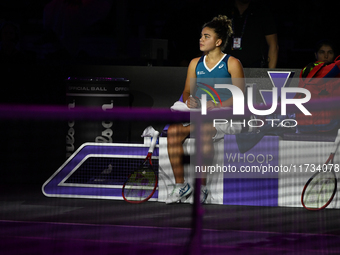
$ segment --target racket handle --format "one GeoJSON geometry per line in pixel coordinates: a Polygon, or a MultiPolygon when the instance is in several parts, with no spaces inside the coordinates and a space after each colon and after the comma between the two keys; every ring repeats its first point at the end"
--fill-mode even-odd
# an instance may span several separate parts
{"type": "Polygon", "coordinates": [[[333,154],[335,154],[339,145],[340,141],[340,130],[339,128],[337,135],[336,140],[335,138],[334,145],[332,151],[333,154]]]}
{"type": "Polygon", "coordinates": [[[157,131],[155,131],[152,139],[150,147],[148,152],[151,153],[153,153],[154,149],[156,145],[157,139],[159,135],[159,132],[157,131]]]}

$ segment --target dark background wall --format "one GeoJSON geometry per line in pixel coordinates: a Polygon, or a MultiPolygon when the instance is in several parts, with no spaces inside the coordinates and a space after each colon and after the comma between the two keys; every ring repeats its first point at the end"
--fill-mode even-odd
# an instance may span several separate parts
{"type": "MultiPolygon", "coordinates": [[[[75,61],[83,63],[118,65],[145,65],[150,64],[157,65],[178,66],[186,64],[198,50],[198,40],[202,24],[212,18],[217,13],[223,14],[222,4],[232,0],[181,0],[165,1],[149,0],[143,1],[83,0],[5,0],[0,2],[0,21],[9,20],[15,22],[20,29],[20,49],[28,53],[38,61],[56,62],[75,61]],[[167,59],[159,62],[148,59],[146,51],[149,45],[144,44],[147,39],[161,39],[167,41],[167,59]]],[[[313,47],[318,40],[325,38],[331,38],[338,46],[340,40],[337,28],[337,19],[339,12],[339,1],[326,0],[322,1],[314,0],[285,1],[257,0],[266,4],[273,14],[277,23],[280,51],[278,67],[283,68],[301,68],[313,59],[313,47]]]]}

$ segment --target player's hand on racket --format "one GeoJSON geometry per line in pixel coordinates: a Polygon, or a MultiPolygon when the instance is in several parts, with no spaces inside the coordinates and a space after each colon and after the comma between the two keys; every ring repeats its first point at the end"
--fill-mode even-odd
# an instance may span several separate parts
{"type": "Polygon", "coordinates": [[[207,110],[211,110],[215,108],[219,107],[219,104],[215,103],[216,102],[209,100],[211,101],[207,101],[207,110]]]}
{"type": "Polygon", "coordinates": [[[186,101],[186,106],[187,104],[188,108],[201,108],[201,103],[199,99],[200,98],[198,98],[194,96],[190,96],[186,101]]]}

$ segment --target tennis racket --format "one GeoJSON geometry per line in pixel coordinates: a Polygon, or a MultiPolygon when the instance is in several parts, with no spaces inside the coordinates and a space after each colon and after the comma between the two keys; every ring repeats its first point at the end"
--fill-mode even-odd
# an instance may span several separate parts
{"type": "Polygon", "coordinates": [[[197,107],[195,108],[201,108],[201,102],[199,98],[195,96],[193,96],[193,98],[197,104],[197,107]]]}
{"type": "Polygon", "coordinates": [[[306,183],[302,192],[301,198],[301,202],[304,208],[314,211],[321,210],[325,208],[330,204],[336,193],[337,189],[337,178],[335,174],[334,167],[334,157],[340,142],[340,131],[339,129],[334,145],[333,149],[329,157],[321,169],[316,172],[306,183]]]}
{"type": "Polygon", "coordinates": [[[144,161],[140,166],[130,173],[122,188],[122,195],[124,200],[130,203],[142,203],[148,200],[152,197],[156,190],[158,183],[158,178],[156,173],[152,166],[152,156],[157,140],[159,132],[155,130],[148,153],[144,161]]]}

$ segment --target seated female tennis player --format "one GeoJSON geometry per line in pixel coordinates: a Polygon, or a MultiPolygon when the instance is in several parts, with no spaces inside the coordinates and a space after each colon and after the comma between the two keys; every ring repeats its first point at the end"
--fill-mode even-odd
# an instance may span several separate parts
{"type": "MultiPolygon", "coordinates": [[[[231,21],[225,16],[219,15],[203,26],[199,43],[200,49],[203,53],[202,57],[193,59],[189,65],[183,95],[183,100],[189,108],[198,108],[198,103],[190,95],[192,81],[196,79],[197,83],[200,79],[213,78],[211,79],[222,78],[225,84],[232,84],[238,87],[243,91],[245,87],[243,67],[239,60],[223,52],[232,33],[231,21]]],[[[167,198],[166,203],[174,203],[183,202],[191,195],[193,190],[191,185],[184,180],[183,153],[183,142],[193,129],[188,122],[187,124],[173,124],[169,126],[167,136],[167,145],[170,162],[172,167],[176,183],[172,191],[167,198]]],[[[224,137],[224,134],[236,134],[241,132],[241,125],[236,126],[234,123],[231,127],[229,124],[217,125],[215,129],[212,122],[201,127],[204,133],[202,140],[203,147],[203,158],[211,160],[214,154],[213,149],[213,141],[224,137]]],[[[227,107],[232,106],[233,100],[231,92],[227,89],[215,89],[221,98],[222,105],[214,103],[210,95],[213,92],[208,93],[207,98],[207,111],[217,107],[227,107]]],[[[202,179],[201,196],[201,203],[205,203],[209,193],[206,187],[206,178],[202,179]]],[[[205,94],[206,90],[196,89],[195,97],[201,98],[201,94],[205,94]]]]}

